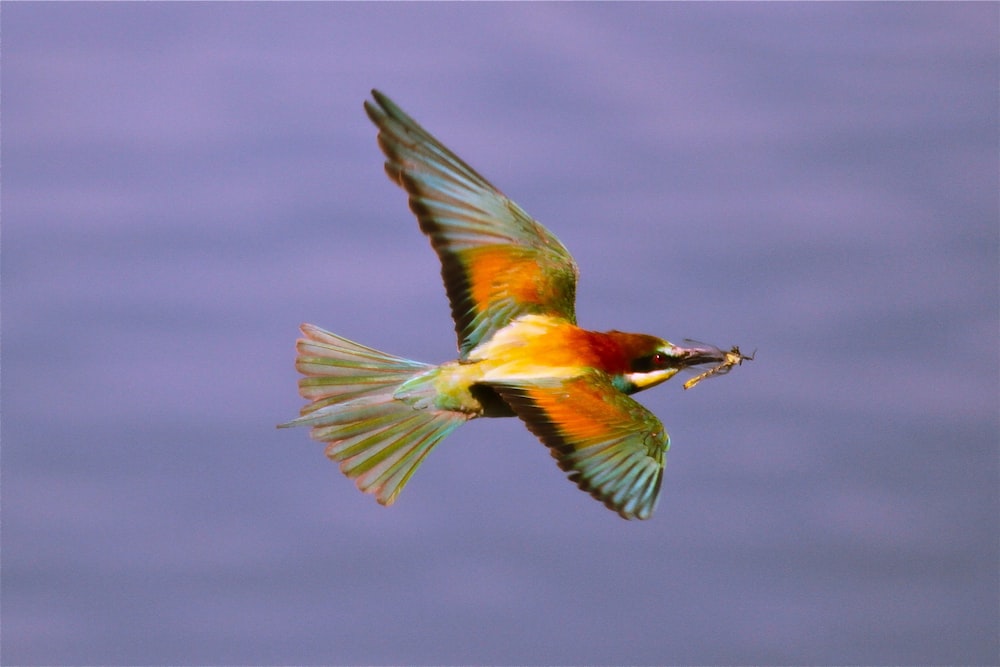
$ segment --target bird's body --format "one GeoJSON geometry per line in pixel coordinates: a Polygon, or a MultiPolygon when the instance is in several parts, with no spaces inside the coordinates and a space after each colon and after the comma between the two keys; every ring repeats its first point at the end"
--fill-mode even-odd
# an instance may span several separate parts
{"type": "Polygon", "coordinates": [[[647,334],[586,331],[575,324],[576,263],[560,241],[419,126],[385,96],[373,90],[374,102],[364,106],[377,127],[389,177],[409,193],[411,207],[439,256],[459,340],[459,359],[436,366],[410,361],[368,348],[310,325],[303,325],[296,366],[301,373],[300,394],[311,401],[289,425],[311,425],[313,438],[329,443],[326,452],[363,491],[374,493],[380,503],[390,505],[428,452],[455,428],[472,418],[518,416],[552,451],[554,457],[576,483],[625,518],[648,518],[655,507],[669,438],[657,418],[627,395],[663,382],[684,368],[709,362],[730,367],[745,359],[736,348],[727,353],[708,345],[681,347],[647,334]]]}

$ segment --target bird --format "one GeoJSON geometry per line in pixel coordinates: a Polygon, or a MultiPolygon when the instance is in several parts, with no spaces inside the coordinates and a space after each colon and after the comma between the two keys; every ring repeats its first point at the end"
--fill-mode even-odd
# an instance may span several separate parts
{"type": "Polygon", "coordinates": [[[575,301],[578,268],[570,252],[553,234],[410,117],[386,95],[374,89],[363,107],[375,127],[387,177],[406,192],[411,210],[438,257],[458,340],[458,358],[438,365],[417,362],[364,346],[311,324],[303,324],[295,348],[300,396],[308,401],[298,417],[278,427],[309,426],[311,438],[326,444],[325,453],[362,492],[373,494],[378,503],[391,506],[426,456],[450,433],[473,418],[517,416],[545,446],[571,481],[625,519],[649,519],[657,505],[670,438],[659,419],[630,395],[663,383],[687,367],[716,364],[696,379],[722,373],[752,357],[690,340],[679,346],[649,334],[586,330],[576,324],[575,301]]]}

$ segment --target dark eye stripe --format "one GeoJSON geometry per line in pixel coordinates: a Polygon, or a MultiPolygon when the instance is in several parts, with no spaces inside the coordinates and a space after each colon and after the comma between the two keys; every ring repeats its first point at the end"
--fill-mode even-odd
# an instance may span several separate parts
{"type": "Polygon", "coordinates": [[[632,372],[647,372],[666,368],[669,364],[670,360],[669,356],[661,352],[656,353],[637,359],[632,363],[632,372]]]}

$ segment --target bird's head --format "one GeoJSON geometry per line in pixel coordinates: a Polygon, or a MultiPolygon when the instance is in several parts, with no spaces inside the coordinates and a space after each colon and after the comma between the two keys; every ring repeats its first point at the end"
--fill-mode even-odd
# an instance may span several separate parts
{"type": "MultiPolygon", "coordinates": [[[[621,389],[627,393],[634,393],[657,385],[669,379],[685,368],[709,363],[722,364],[727,361],[726,353],[714,346],[695,343],[689,347],[674,345],[668,341],[651,336],[634,334],[618,334],[629,338],[622,347],[626,352],[626,369],[616,379],[621,389]]],[[[609,332],[613,335],[619,332],[609,332]]]]}

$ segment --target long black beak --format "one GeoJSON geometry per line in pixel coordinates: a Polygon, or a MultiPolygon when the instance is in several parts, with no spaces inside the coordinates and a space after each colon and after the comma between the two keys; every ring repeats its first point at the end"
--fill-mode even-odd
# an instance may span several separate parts
{"type": "Polygon", "coordinates": [[[726,352],[715,346],[690,340],[684,340],[685,346],[674,346],[673,356],[677,361],[677,367],[683,368],[710,363],[718,364],[725,363],[733,352],[739,354],[737,347],[730,352],[726,352]]]}

